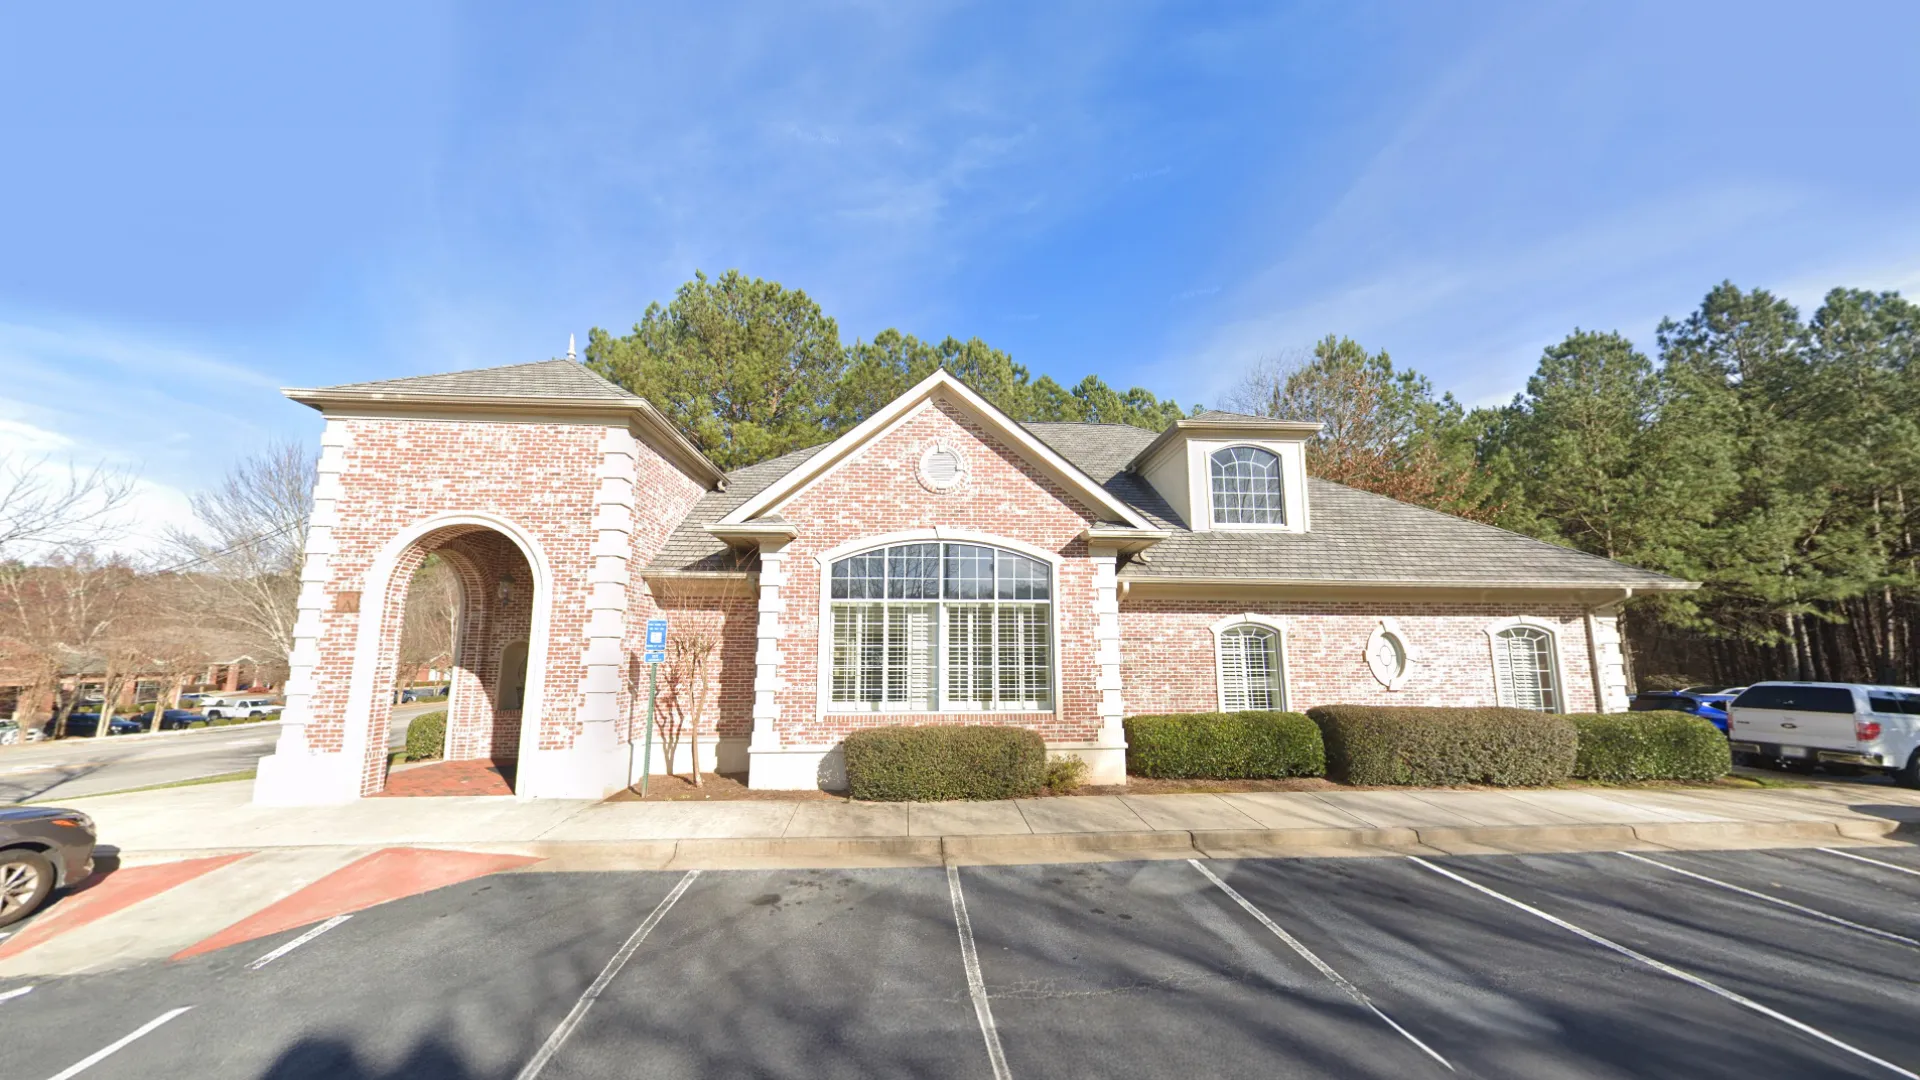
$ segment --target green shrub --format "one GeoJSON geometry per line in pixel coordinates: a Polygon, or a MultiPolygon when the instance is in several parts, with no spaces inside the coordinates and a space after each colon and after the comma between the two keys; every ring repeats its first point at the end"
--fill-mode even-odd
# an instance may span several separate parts
{"type": "Polygon", "coordinates": [[[1524,786],[1551,784],[1571,777],[1579,741],[1576,728],[1566,716],[1500,707],[1455,708],[1334,705],[1308,710],[1323,735],[1329,776],[1351,784],[1440,786],[1466,784],[1524,786]]]}
{"type": "Polygon", "coordinates": [[[1067,795],[1084,785],[1089,769],[1087,763],[1075,754],[1052,759],[1047,762],[1043,781],[1047,790],[1054,795],[1067,795]]]}
{"type": "Polygon", "coordinates": [[[987,726],[895,726],[863,730],[849,735],[843,744],[849,793],[855,799],[881,801],[987,800],[1034,796],[1045,785],[1047,770],[1045,744],[1038,732],[1022,728],[987,726]]]}
{"type": "Polygon", "coordinates": [[[1683,673],[1676,674],[1649,674],[1637,678],[1637,689],[1641,692],[1679,690],[1709,682],[1709,680],[1699,679],[1683,673]]]}
{"type": "Polygon", "coordinates": [[[1644,780],[1682,780],[1709,781],[1725,775],[1731,770],[1729,740],[1707,719],[1676,711],[1653,712],[1575,715],[1568,717],[1578,729],[1578,752],[1573,775],[1580,778],[1612,782],[1644,780]]]}
{"type": "Polygon", "coordinates": [[[447,714],[443,709],[417,715],[409,722],[406,739],[406,759],[410,761],[436,759],[442,756],[445,740],[447,714]]]}
{"type": "Polygon", "coordinates": [[[1142,777],[1181,779],[1243,779],[1321,776],[1326,772],[1326,756],[1320,731],[1307,716],[1292,712],[1244,711],[1225,713],[1198,713],[1132,717],[1125,721],[1127,772],[1142,777]]]}
{"type": "Polygon", "coordinates": [[[199,729],[209,727],[209,721],[202,719],[197,719],[188,722],[187,727],[191,729],[199,729]]]}

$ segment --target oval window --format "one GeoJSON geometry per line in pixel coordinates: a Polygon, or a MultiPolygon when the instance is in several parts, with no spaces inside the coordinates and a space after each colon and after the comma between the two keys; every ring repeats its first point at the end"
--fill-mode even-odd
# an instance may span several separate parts
{"type": "Polygon", "coordinates": [[[1390,690],[1399,690],[1411,673],[1411,658],[1408,646],[1398,627],[1390,622],[1384,622],[1375,628],[1366,645],[1365,654],[1366,663],[1375,679],[1390,690]]]}

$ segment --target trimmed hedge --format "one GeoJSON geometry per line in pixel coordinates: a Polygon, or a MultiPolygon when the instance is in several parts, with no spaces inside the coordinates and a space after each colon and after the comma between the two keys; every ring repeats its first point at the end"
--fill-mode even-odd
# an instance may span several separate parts
{"type": "Polygon", "coordinates": [[[436,759],[442,756],[445,743],[447,713],[443,709],[418,715],[409,722],[406,739],[406,760],[413,761],[436,759]]]}
{"type": "Polygon", "coordinates": [[[1330,778],[1357,785],[1455,785],[1538,786],[1562,781],[1572,776],[1578,748],[1578,730],[1567,716],[1500,707],[1406,707],[1334,705],[1308,710],[1323,736],[1330,778]]]}
{"type": "Polygon", "coordinates": [[[1242,711],[1227,713],[1200,713],[1142,716],[1125,719],[1127,772],[1140,777],[1179,779],[1259,779],[1325,775],[1326,757],[1320,730],[1305,714],[1275,711],[1242,711]]]}
{"type": "Polygon", "coordinates": [[[893,726],[863,730],[848,735],[843,744],[849,794],[853,799],[876,801],[990,800],[1033,796],[1043,788],[1047,777],[1046,749],[1040,733],[1024,728],[984,726],[893,726]]]}
{"type": "Polygon", "coordinates": [[[1579,778],[1604,781],[1675,780],[1711,781],[1727,774],[1732,767],[1728,739],[1707,719],[1675,711],[1569,715],[1578,730],[1578,753],[1573,775],[1579,778]]]}

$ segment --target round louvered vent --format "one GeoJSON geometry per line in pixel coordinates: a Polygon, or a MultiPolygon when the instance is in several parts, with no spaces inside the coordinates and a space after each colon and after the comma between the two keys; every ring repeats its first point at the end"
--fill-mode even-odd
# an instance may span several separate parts
{"type": "Polygon", "coordinates": [[[966,482],[968,474],[968,465],[965,457],[955,448],[941,440],[926,448],[919,461],[918,478],[923,486],[933,492],[948,492],[956,489],[966,482]]]}

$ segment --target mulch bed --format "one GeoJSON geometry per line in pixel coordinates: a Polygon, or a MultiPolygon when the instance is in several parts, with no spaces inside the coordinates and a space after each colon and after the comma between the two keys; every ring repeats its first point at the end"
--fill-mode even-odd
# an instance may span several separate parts
{"type": "Polygon", "coordinates": [[[696,788],[690,777],[681,775],[655,775],[649,778],[646,797],[641,797],[638,783],[609,797],[610,802],[745,801],[767,801],[771,802],[814,801],[847,802],[846,795],[820,790],[803,791],[757,790],[748,788],[746,773],[702,773],[702,785],[696,788]]]}

